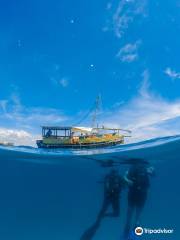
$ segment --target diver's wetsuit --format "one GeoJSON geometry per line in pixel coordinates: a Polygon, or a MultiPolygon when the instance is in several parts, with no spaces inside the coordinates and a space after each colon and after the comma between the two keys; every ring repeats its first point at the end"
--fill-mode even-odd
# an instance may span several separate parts
{"type": "Polygon", "coordinates": [[[128,205],[132,207],[136,207],[143,208],[146,201],[148,189],[150,185],[149,179],[149,175],[148,175],[146,166],[140,166],[136,165],[138,166],[133,166],[129,171],[127,176],[129,180],[130,180],[134,183],[133,184],[132,186],[129,186],[128,199],[128,205]]]}
{"type": "Polygon", "coordinates": [[[103,183],[104,183],[104,198],[102,207],[100,211],[94,224],[87,229],[83,234],[80,239],[81,240],[91,240],[94,236],[99,227],[102,220],[105,216],[113,217],[117,217],[119,216],[120,206],[120,202],[119,204],[121,190],[123,186],[124,181],[122,177],[121,178],[116,170],[112,170],[109,174],[105,176],[103,183]],[[106,212],[110,205],[111,207],[112,205],[113,212],[108,214],[106,212]]]}
{"type": "Polygon", "coordinates": [[[104,180],[104,196],[103,205],[98,217],[99,221],[102,217],[107,216],[112,216],[116,217],[119,216],[120,208],[120,202],[119,204],[121,190],[123,186],[123,179],[118,175],[117,175],[110,174],[106,176],[104,180]],[[111,204],[113,211],[113,213],[111,214],[106,214],[106,212],[108,208],[111,204]]]}
{"type": "Polygon", "coordinates": [[[130,231],[131,226],[131,222],[134,211],[135,211],[136,215],[135,220],[135,226],[140,224],[139,223],[139,219],[146,201],[147,197],[148,190],[150,185],[149,176],[147,169],[147,166],[143,164],[136,164],[130,168],[126,177],[133,183],[129,186],[128,197],[128,202],[127,219],[124,231],[124,236],[126,240],[128,236],[130,231]]]}

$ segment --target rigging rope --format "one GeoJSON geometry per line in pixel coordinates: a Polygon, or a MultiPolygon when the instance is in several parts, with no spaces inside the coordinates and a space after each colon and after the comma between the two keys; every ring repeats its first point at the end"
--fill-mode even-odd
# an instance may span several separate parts
{"type": "Polygon", "coordinates": [[[83,121],[84,123],[84,120],[88,118],[91,113],[93,112],[95,105],[94,103],[93,105],[89,110],[79,121],[72,125],[75,126],[81,124],[83,121]]]}

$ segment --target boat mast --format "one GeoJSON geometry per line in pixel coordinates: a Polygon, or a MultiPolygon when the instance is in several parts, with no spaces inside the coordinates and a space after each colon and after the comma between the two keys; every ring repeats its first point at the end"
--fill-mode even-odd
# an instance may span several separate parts
{"type": "Polygon", "coordinates": [[[101,105],[101,94],[99,94],[96,99],[95,104],[94,110],[92,114],[92,128],[98,128],[98,125],[97,118],[100,111],[101,105]]]}

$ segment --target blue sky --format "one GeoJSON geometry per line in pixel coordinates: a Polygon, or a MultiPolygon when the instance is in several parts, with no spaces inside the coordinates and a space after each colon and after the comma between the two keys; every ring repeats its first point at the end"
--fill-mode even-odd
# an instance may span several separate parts
{"type": "Polygon", "coordinates": [[[27,1],[18,0],[14,1],[0,1],[0,81],[0,132],[3,140],[9,139],[18,143],[33,144],[35,139],[40,132],[40,125],[47,124],[70,124],[81,118],[92,105],[97,95],[101,92],[103,112],[100,121],[105,124],[130,128],[134,131],[132,141],[178,133],[179,126],[180,106],[179,94],[180,84],[180,67],[179,63],[180,49],[179,45],[180,39],[180,1],[121,0],[105,1],[68,0],[64,1],[52,0],[27,1]]]}

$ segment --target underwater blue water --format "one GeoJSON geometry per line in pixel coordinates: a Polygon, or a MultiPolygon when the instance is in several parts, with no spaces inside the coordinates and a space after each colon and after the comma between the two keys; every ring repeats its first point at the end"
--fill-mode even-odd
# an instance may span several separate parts
{"type": "MultiPolygon", "coordinates": [[[[110,168],[103,168],[95,159],[116,159],[116,157],[126,158],[131,157],[142,157],[149,161],[155,168],[156,172],[156,176],[151,179],[151,185],[146,205],[141,218],[141,223],[143,227],[150,228],[163,228],[174,229],[174,233],[170,235],[144,235],[137,239],[143,239],[166,240],[171,239],[176,240],[180,240],[180,222],[179,218],[180,210],[180,189],[179,185],[180,181],[180,136],[174,136],[172,137],[160,138],[143,142],[97,150],[84,150],[80,151],[74,150],[43,150],[27,147],[0,147],[0,239],[5,240],[79,240],[81,235],[87,228],[93,224],[101,207],[103,198],[103,189],[102,184],[98,182],[103,179],[104,175],[110,171],[110,168]]],[[[127,206],[127,190],[122,191],[121,204],[121,213],[119,218],[105,218],[93,239],[96,240],[123,240],[122,236],[123,228],[125,223],[127,206]]],[[[118,167],[119,172],[122,176],[129,167],[125,164],[118,167]]]]}

